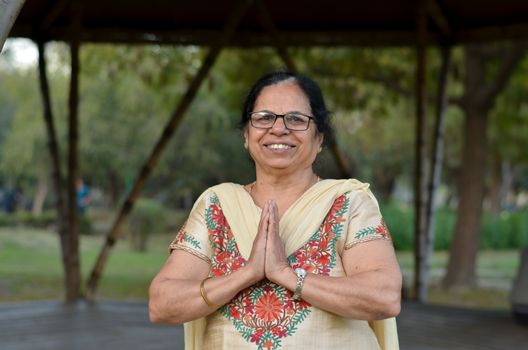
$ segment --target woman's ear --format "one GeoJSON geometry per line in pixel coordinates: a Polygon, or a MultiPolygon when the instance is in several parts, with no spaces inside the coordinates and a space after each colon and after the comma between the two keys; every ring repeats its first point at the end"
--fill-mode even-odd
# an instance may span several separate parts
{"type": "Polygon", "coordinates": [[[324,138],[324,134],[322,133],[318,133],[317,137],[318,139],[319,144],[319,148],[318,153],[320,153],[321,152],[323,148],[324,138]]]}
{"type": "Polygon", "coordinates": [[[247,149],[248,149],[248,132],[247,128],[248,127],[244,128],[243,136],[244,138],[244,148],[247,149]]]}

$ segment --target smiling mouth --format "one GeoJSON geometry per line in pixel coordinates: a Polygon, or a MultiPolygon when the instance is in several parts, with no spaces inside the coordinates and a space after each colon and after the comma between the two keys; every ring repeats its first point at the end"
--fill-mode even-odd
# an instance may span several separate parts
{"type": "Polygon", "coordinates": [[[286,144],[275,143],[273,144],[269,144],[264,146],[266,147],[273,150],[285,150],[293,148],[294,146],[286,144]]]}

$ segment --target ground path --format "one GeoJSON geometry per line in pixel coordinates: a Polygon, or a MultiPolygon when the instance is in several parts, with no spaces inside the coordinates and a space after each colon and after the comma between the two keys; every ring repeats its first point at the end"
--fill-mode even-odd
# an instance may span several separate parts
{"type": "MultiPolygon", "coordinates": [[[[148,323],[147,306],[145,302],[121,302],[99,301],[93,303],[83,302],[73,305],[68,305],[57,301],[8,304],[0,304],[0,349],[5,350],[132,350],[176,350],[183,349],[183,328],[179,326],[159,326],[148,323]]],[[[459,350],[491,350],[528,349],[528,326],[522,326],[515,323],[507,311],[495,311],[473,310],[417,304],[406,302],[398,319],[401,350],[437,350],[442,349],[459,350]]]]}

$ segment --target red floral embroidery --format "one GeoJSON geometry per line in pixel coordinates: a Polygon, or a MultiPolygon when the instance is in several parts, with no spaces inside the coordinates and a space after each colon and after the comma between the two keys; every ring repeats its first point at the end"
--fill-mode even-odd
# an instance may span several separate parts
{"type": "Polygon", "coordinates": [[[257,300],[255,308],[255,313],[262,319],[267,322],[270,322],[275,320],[279,317],[282,312],[283,305],[281,301],[272,291],[268,291],[262,296],[257,300]]]}
{"type": "Polygon", "coordinates": [[[384,220],[381,220],[381,222],[376,228],[376,234],[380,235],[387,239],[392,240],[392,238],[389,231],[387,226],[384,220]]]}
{"type": "MultiPolygon", "coordinates": [[[[280,347],[282,338],[293,335],[296,331],[298,326],[308,315],[311,311],[310,304],[303,300],[296,302],[292,300],[292,292],[267,280],[263,280],[257,284],[240,292],[230,303],[222,307],[219,312],[231,321],[244,339],[256,345],[258,349],[276,349],[280,347]]],[[[344,195],[336,200],[320,228],[306,244],[288,258],[290,264],[294,267],[304,267],[308,272],[328,275],[335,264],[335,242],[342,232],[343,228],[341,223],[345,221],[345,214],[348,209],[348,198],[344,195]]],[[[241,256],[229,226],[222,212],[217,198],[213,196],[210,204],[206,211],[206,219],[213,255],[211,260],[213,275],[219,276],[231,273],[247,263],[241,256]]]]}
{"type": "Polygon", "coordinates": [[[316,274],[329,275],[330,271],[335,265],[335,253],[334,244],[337,237],[341,235],[343,228],[342,224],[345,220],[345,214],[348,209],[348,199],[346,195],[342,195],[335,200],[333,205],[326,217],[319,231],[312,237],[310,241],[289,257],[290,262],[294,268],[304,268],[307,272],[316,274]]]}

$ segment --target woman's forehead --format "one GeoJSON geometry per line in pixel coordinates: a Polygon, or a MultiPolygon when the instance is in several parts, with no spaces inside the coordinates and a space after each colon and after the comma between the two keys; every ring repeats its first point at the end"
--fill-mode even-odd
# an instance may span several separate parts
{"type": "Polygon", "coordinates": [[[279,113],[291,111],[300,111],[308,114],[311,110],[309,101],[306,95],[299,85],[294,82],[288,81],[287,81],[276,84],[267,86],[263,88],[255,102],[254,110],[268,109],[274,112],[279,113]]]}

